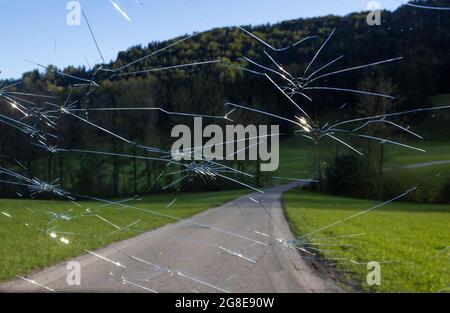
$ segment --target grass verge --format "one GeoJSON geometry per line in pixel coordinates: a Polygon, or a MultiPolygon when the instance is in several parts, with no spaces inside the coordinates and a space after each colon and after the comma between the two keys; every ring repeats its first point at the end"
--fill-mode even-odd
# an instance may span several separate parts
{"type": "MultiPolygon", "coordinates": [[[[322,255],[326,258],[346,258],[346,260],[334,260],[337,269],[342,275],[344,281],[358,281],[363,290],[374,292],[437,292],[445,290],[449,287],[450,282],[449,251],[442,252],[450,243],[449,227],[450,223],[450,206],[440,205],[424,205],[398,202],[383,207],[377,210],[340,224],[315,234],[310,238],[311,242],[323,244],[348,244],[352,246],[320,246],[323,250],[322,255]],[[366,282],[368,271],[365,265],[371,261],[381,262],[382,270],[381,286],[369,287],[366,282]],[[361,233],[365,235],[338,239],[334,237],[361,233]],[[349,260],[355,261],[362,264],[357,264],[349,260]]],[[[288,192],[284,197],[284,202],[286,215],[295,234],[300,236],[344,218],[365,210],[376,205],[373,201],[360,200],[348,198],[330,196],[314,193],[296,191],[288,192]]]]}

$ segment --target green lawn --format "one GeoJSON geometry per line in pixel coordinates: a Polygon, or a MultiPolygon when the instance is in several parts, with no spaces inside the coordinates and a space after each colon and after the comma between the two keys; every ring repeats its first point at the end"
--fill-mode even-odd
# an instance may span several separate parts
{"type": "MultiPolygon", "coordinates": [[[[432,140],[435,141],[443,141],[447,142],[450,141],[450,109],[445,109],[441,110],[437,110],[430,113],[427,118],[414,127],[414,129],[423,135],[426,141],[432,140]]],[[[432,106],[445,106],[450,105],[450,94],[441,94],[432,97],[431,96],[429,100],[432,106]]]]}
{"type": "MultiPolygon", "coordinates": [[[[352,153],[348,149],[331,141],[325,143],[317,146],[304,139],[295,137],[280,141],[280,166],[277,172],[278,176],[301,175],[314,175],[317,168],[316,158],[319,152],[323,162],[332,162],[334,156],[340,153],[352,153]]],[[[415,164],[437,161],[450,161],[450,137],[448,141],[402,141],[405,143],[426,150],[425,153],[391,145],[386,145],[385,156],[385,165],[389,168],[397,168],[415,164]]]]}
{"type": "MultiPolygon", "coordinates": [[[[23,275],[56,263],[63,260],[83,254],[85,249],[92,250],[100,248],[110,243],[135,236],[142,232],[151,230],[173,222],[174,220],[139,211],[118,206],[108,206],[98,207],[105,203],[93,202],[80,202],[81,208],[69,202],[55,201],[4,200],[0,201],[0,265],[0,281],[4,281],[18,275],[23,275]],[[69,221],[59,220],[51,223],[50,212],[63,214],[73,209],[67,216],[76,217],[69,221]],[[140,220],[128,230],[122,231],[94,216],[94,213],[121,228],[140,220]],[[54,240],[44,231],[50,229],[59,237],[54,240]],[[61,237],[68,239],[70,243],[66,245],[60,241],[61,237]]],[[[249,191],[233,191],[231,192],[218,192],[149,196],[140,201],[126,202],[126,205],[136,206],[142,208],[185,219],[209,208],[218,206],[248,192],[249,191]],[[178,197],[177,201],[167,208],[170,203],[178,197]]]]}
{"type": "Polygon", "coordinates": [[[312,142],[300,137],[291,137],[293,138],[283,139],[280,143],[280,165],[278,170],[276,173],[277,176],[301,178],[309,177],[314,174],[314,160],[316,153],[316,146],[312,142]]]}
{"type": "Polygon", "coordinates": [[[408,141],[407,144],[426,150],[426,153],[420,152],[398,147],[389,146],[386,150],[386,160],[387,166],[391,167],[396,166],[404,166],[416,164],[421,163],[425,163],[437,161],[450,161],[450,137],[448,141],[408,141]]]}
{"type": "Polygon", "coordinates": [[[439,203],[441,200],[441,195],[443,191],[443,186],[450,181],[450,164],[445,164],[443,165],[438,165],[425,167],[405,169],[395,169],[387,171],[385,174],[387,178],[387,183],[389,183],[391,191],[395,193],[401,193],[402,190],[405,190],[415,185],[419,185],[418,189],[414,194],[412,199],[416,202],[427,203],[439,203]]]}
{"type": "MultiPolygon", "coordinates": [[[[396,202],[313,235],[308,239],[315,243],[349,244],[353,247],[329,246],[321,246],[322,248],[335,251],[322,252],[325,258],[345,258],[362,263],[358,265],[348,260],[335,260],[338,271],[342,273],[343,284],[349,280],[355,281],[365,290],[375,292],[436,292],[441,291],[449,287],[450,281],[449,251],[441,253],[444,249],[450,245],[450,205],[425,205],[396,202]],[[388,262],[382,264],[382,281],[380,287],[369,287],[366,282],[367,271],[366,266],[368,261],[388,262]],[[337,239],[332,237],[361,233],[365,235],[354,237],[337,239]]],[[[284,197],[285,210],[293,231],[300,236],[344,218],[365,210],[374,206],[376,202],[329,196],[296,190],[288,193],[284,197]]]]}
{"type": "MultiPolygon", "coordinates": [[[[408,165],[435,161],[450,160],[450,109],[445,109],[431,112],[426,119],[411,129],[423,136],[424,140],[415,140],[410,137],[405,137],[404,143],[424,149],[427,153],[418,152],[394,146],[390,146],[387,150],[387,162],[392,165],[408,165]]],[[[433,106],[441,106],[450,105],[450,94],[442,94],[430,98],[430,101],[433,106]]]]}
{"type": "MultiPolygon", "coordinates": [[[[352,153],[348,149],[333,142],[328,142],[317,147],[312,143],[306,140],[299,138],[290,138],[280,142],[280,166],[278,172],[280,175],[299,174],[309,174],[314,173],[317,165],[315,161],[319,149],[322,160],[330,162],[337,153],[352,153]]],[[[386,145],[385,154],[386,158],[385,162],[387,167],[401,167],[414,164],[431,162],[436,161],[450,161],[450,136],[447,141],[403,141],[404,143],[426,150],[426,153],[391,145],[386,145]]]]}

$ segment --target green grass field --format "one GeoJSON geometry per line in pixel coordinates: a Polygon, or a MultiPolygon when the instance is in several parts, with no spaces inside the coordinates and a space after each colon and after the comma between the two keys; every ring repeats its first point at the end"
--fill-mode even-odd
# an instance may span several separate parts
{"type": "MultiPolygon", "coordinates": [[[[291,138],[286,140],[281,141],[280,150],[280,166],[278,172],[279,175],[300,174],[307,175],[315,172],[317,164],[313,161],[316,157],[318,148],[323,160],[328,162],[332,161],[332,157],[337,154],[336,149],[341,153],[346,151],[352,153],[339,145],[337,148],[335,143],[325,145],[321,145],[317,148],[311,143],[300,138],[291,138]]],[[[437,161],[450,161],[450,137],[448,141],[407,141],[404,143],[426,150],[425,153],[391,145],[386,145],[386,167],[401,167],[415,164],[432,162],[437,161]]]]}
{"type": "MultiPolygon", "coordinates": [[[[105,204],[98,202],[80,202],[81,208],[69,202],[52,201],[6,200],[2,199],[0,203],[0,262],[0,281],[4,281],[18,275],[23,275],[56,263],[63,260],[83,254],[85,249],[94,250],[113,242],[126,239],[175,221],[173,220],[148,213],[118,206],[100,206],[105,204]],[[69,221],[59,220],[52,222],[50,218],[50,212],[69,215],[74,219],[69,221]],[[128,230],[121,231],[93,215],[96,214],[117,226],[123,228],[139,220],[141,221],[134,225],[128,230]],[[60,241],[61,237],[68,239],[70,243],[66,244],[60,241]],[[53,240],[50,236],[51,231],[59,237],[53,240]],[[89,209],[92,214],[85,210],[89,209]]],[[[215,207],[232,200],[248,192],[246,191],[233,191],[229,192],[219,192],[148,196],[140,201],[131,201],[124,204],[142,208],[181,218],[187,218],[210,208],[215,207]],[[177,201],[168,208],[166,207],[178,197],[177,201]]]]}
{"type": "Polygon", "coordinates": [[[417,151],[408,150],[400,147],[394,147],[390,146],[386,151],[386,166],[392,167],[393,166],[404,166],[422,163],[425,163],[437,161],[450,161],[450,137],[448,141],[409,141],[406,143],[425,150],[425,153],[417,151]]]}
{"type": "MultiPolygon", "coordinates": [[[[320,246],[331,251],[322,252],[324,258],[346,258],[363,264],[359,265],[347,260],[335,260],[337,269],[341,273],[344,286],[346,281],[351,280],[359,284],[363,290],[375,292],[436,292],[447,290],[450,284],[450,268],[449,263],[450,251],[442,252],[450,243],[450,205],[425,205],[397,202],[315,234],[310,238],[310,242],[318,243],[343,244],[349,244],[353,247],[329,246],[320,246]],[[370,261],[387,262],[382,264],[382,277],[381,286],[369,287],[366,282],[367,271],[366,264],[370,261]],[[332,237],[361,233],[365,235],[354,237],[337,239],[332,237]]],[[[300,236],[344,218],[373,207],[377,202],[329,196],[295,190],[288,193],[284,197],[285,210],[292,228],[296,235],[300,236]]]]}
{"type": "Polygon", "coordinates": [[[299,137],[293,137],[291,138],[285,139],[280,142],[280,165],[278,171],[275,173],[279,176],[288,177],[305,177],[314,174],[314,156],[316,153],[316,148],[313,143],[299,137]]]}
{"type": "Polygon", "coordinates": [[[422,203],[439,203],[441,200],[441,195],[443,192],[443,186],[450,181],[450,164],[442,164],[444,165],[439,165],[416,168],[394,169],[386,172],[385,174],[388,178],[388,182],[391,182],[390,187],[392,192],[399,193],[403,190],[406,190],[412,186],[419,185],[419,189],[415,192],[413,197],[414,201],[422,203]]]}
{"type": "MultiPolygon", "coordinates": [[[[415,146],[426,150],[426,153],[421,152],[417,152],[399,147],[393,146],[389,146],[386,153],[388,165],[397,165],[401,166],[422,163],[437,161],[450,160],[450,109],[433,111],[427,118],[411,129],[425,137],[421,140],[413,140],[406,136],[404,141],[407,144],[415,146]]],[[[433,106],[439,106],[450,105],[450,95],[444,94],[431,97],[430,101],[433,106]]]]}

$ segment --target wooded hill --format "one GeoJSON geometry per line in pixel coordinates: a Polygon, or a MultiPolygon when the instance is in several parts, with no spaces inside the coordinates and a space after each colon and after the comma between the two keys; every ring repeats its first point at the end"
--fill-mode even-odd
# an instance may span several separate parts
{"type": "MultiPolygon", "coordinates": [[[[344,17],[332,16],[285,21],[274,25],[242,26],[275,47],[287,46],[307,36],[319,36],[284,52],[271,54],[292,73],[301,74],[327,36],[336,27],[336,33],[315,63],[315,69],[344,54],[342,59],[329,68],[330,71],[403,56],[401,61],[334,76],[319,82],[323,86],[372,89],[370,91],[391,93],[398,98],[389,105],[390,110],[426,106],[429,96],[441,93],[449,93],[450,52],[450,12],[425,10],[403,6],[394,12],[382,11],[382,26],[369,26],[366,21],[367,13],[355,13],[344,17]]],[[[227,112],[223,105],[228,101],[259,108],[284,116],[291,116],[296,110],[264,77],[245,72],[235,66],[247,65],[239,60],[244,56],[267,66],[271,64],[263,52],[266,47],[237,28],[216,28],[200,34],[162,53],[130,66],[126,73],[195,62],[220,59],[222,63],[122,77],[111,77],[111,72],[100,71],[96,76],[96,81],[101,87],[87,97],[84,88],[74,89],[71,99],[77,100],[80,108],[123,107],[162,107],[168,111],[222,115],[227,112]]],[[[22,161],[28,169],[26,174],[50,181],[60,177],[62,186],[74,192],[115,196],[144,192],[165,166],[156,162],[133,162],[129,160],[107,157],[92,157],[63,153],[49,156],[48,152],[29,145],[30,138],[5,125],[0,125],[0,154],[22,161]]],[[[121,135],[147,146],[168,148],[170,143],[169,132],[173,124],[190,124],[191,118],[171,117],[160,112],[144,113],[129,112],[113,113],[99,113],[89,112],[89,119],[121,135]]],[[[145,154],[119,142],[106,134],[64,115],[59,122],[57,145],[62,148],[78,148],[123,153],[145,154]]],[[[345,114],[365,115],[363,102],[368,98],[346,93],[316,91],[311,94],[315,101],[311,104],[306,99],[298,98],[298,102],[320,119],[323,115],[327,118],[344,103],[348,103],[345,114]]],[[[77,81],[55,73],[56,68],[50,66],[51,70],[43,72],[36,70],[23,75],[23,83],[16,88],[20,91],[49,94],[60,97],[59,105],[67,98],[70,89],[77,81]]],[[[146,47],[136,46],[120,53],[114,62],[102,66],[116,69],[183,38],[179,37],[166,42],[152,42],[146,47]]],[[[70,67],[60,70],[67,74],[90,79],[97,68],[70,67]]],[[[235,120],[250,123],[267,122],[267,117],[235,112],[235,120]]],[[[11,116],[11,110],[2,104],[0,113],[11,116]]],[[[450,5],[450,1],[431,1],[432,5],[450,5]]],[[[3,195],[13,195],[12,189],[1,187],[3,195]]],[[[423,119],[423,115],[413,115],[411,123],[423,119]]],[[[0,162],[11,165],[11,159],[3,158],[0,162]]],[[[290,126],[282,125],[288,132],[290,126]]]]}

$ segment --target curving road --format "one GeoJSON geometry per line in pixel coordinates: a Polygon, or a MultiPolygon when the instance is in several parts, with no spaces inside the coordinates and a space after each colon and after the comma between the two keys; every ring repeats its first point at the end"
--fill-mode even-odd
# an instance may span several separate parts
{"type": "Polygon", "coordinates": [[[206,211],[190,219],[194,223],[179,222],[144,234],[129,240],[113,244],[99,251],[87,254],[74,260],[81,263],[81,286],[69,286],[66,281],[67,271],[65,262],[29,277],[29,281],[19,279],[0,286],[0,292],[47,292],[51,290],[59,292],[225,292],[243,293],[248,292],[266,293],[279,292],[339,292],[340,290],[332,281],[310,268],[297,252],[278,243],[275,238],[291,239],[292,235],[282,212],[280,199],[283,192],[296,187],[297,183],[271,188],[263,194],[251,194],[252,200],[247,195],[217,208],[206,211]],[[263,201],[264,207],[269,211],[273,218],[268,215],[263,207],[254,200],[263,201]],[[213,226],[214,230],[201,225],[213,226]]]}
{"type": "Polygon", "coordinates": [[[419,168],[428,167],[439,165],[443,165],[450,164],[450,160],[444,160],[442,161],[436,161],[421,163],[414,164],[405,166],[404,168],[409,169],[419,168]]]}

